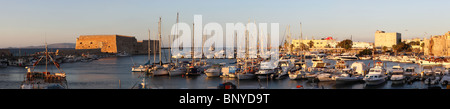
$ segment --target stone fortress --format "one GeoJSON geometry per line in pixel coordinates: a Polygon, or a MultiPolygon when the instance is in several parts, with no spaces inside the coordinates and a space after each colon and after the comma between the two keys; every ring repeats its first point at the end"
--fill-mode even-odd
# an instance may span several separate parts
{"type": "MultiPolygon", "coordinates": [[[[116,35],[81,35],[76,41],[76,45],[75,49],[77,50],[94,49],[100,49],[102,53],[125,53],[123,52],[130,54],[147,54],[148,52],[148,40],[139,41],[138,42],[134,36],[116,35]]],[[[155,40],[150,40],[150,45],[151,53],[155,53],[153,52],[159,53],[159,41],[155,40]]]]}
{"type": "Polygon", "coordinates": [[[436,56],[450,56],[450,31],[449,31],[443,35],[439,35],[431,36],[429,39],[425,38],[424,39],[424,53],[425,55],[436,56]]]}

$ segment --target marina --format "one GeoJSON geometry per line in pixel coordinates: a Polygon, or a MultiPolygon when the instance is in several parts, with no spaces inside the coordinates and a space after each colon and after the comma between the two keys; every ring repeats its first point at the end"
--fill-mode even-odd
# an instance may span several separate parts
{"type": "MultiPolygon", "coordinates": [[[[299,71],[304,76],[295,79],[291,79],[287,72],[282,70],[287,68],[281,68],[275,72],[272,65],[264,64],[264,68],[257,72],[263,71],[268,73],[257,73],[251,76],[247,75],[240,75],[245,77],[238,78],[240,74],[229,76],[234,73],[221,73],[217,74],[217,72],[231,71],[236,63],[237,59],[201,59],[205,63],[212,67],[204,68],[196,67],[208,72],[194,71],[199,73],[189,74],[187,70],[192,68],[186,67],[192,59],[179,59],[179,66],[163,72],[169,72],[161,75],[153,75],[147,72],[133,72],[130,66],[137,64],[145,65],[144,61],[135,64],[133,60],[147,60],[148,56],[144,55],[133,55],[131,56],[113,56],[101,58],[97,60],[83,62],[63,63],[59,66],[64,69],[67,82],[68,89],[138,89],[141,83],[147,86],[145,88],[156,89],[216,89],[220,84],[229,83],[235,85],[237,89],[426,89],[432,87],[447,88],[447,86],[440,84],[449,79],[447,74],[449,68],[442,66],[422,66],[418,64],[410,63],[404,63],[385,61],[361,60],[346,60],[344,65],[348,67],[342,69],[343,72],[350,71],[350,67],[354,73],[338,74],[316,72],[318,77],[316,81],[309,81],[305,75],[311,73],[307,69],[299,71]],[[417,77],[425,77],[399,83],[398,85],[394,79],[397,76],[392,76],[388,73],[384,82],[368,85],[363,81],[359,80],[351,82],[342,82],[342,77],[352,77],[361,78],[356,75],[364,75],[364,68],[368,67],[372,68],[373,62],[381,62],[384,64],[379,68],[385,68],[387,73],[393,69],[400,66],[406,69],[404,75],[415,75],[417,77]],[[285,75],[285,78],[278,78],[271,75],[262,76],[261,74],[276,74],[285,75]]],[[[9,89],[19,89],[22,83],[27,71],[26,67],[11,66],[4,68],[0,68],[0,88],[9,89]]],[[[328,69],[337,66],[343,66],[341,61],[336,62],[336,60],[330,59],[322,59],[323,63],[330,64],[323,69],[328,69]]],[[[309,69],[313,64],[312,59],[305,59],[306,65],[309,69]]],[[[44,70],[43,65],[38,65],[35,70],[41,71],[44,70]]],[[[48,67],[49,72],[57,72],[59,69],[48,67]]],[[[284,63],[279,66],[289,66],[288,61],[283,61],[284,63]]],[[[154,56],[159,57],[158,55],[149,55],[152,60],[154,56]]],[[[375,77],[369,70],[368,75],[375,77]]],[[[165,63],[168,61],[163,59],[162,62],[165,63]]],[[[163,49],[163,51],[167,51],[169,49],[163,49]]],[[[164,65],[160,67],[164,70],[164,65]]],[[[161,52],[164,54],[169,52],[161,52]]],[[[158,57],[156,61],[159,62],[158,57]]]]}

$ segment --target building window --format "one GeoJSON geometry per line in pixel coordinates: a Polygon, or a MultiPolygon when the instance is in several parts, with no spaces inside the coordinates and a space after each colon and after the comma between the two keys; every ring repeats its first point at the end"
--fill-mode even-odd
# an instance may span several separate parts
{"type": "Polygon", "coordinates": [[[93,44],[93,42],[90,42],[90,44],[93,44]]]}
{"type": "Polygon", "coordinates": [[[79,43],[82,44],[82,42],[79,43]]]}

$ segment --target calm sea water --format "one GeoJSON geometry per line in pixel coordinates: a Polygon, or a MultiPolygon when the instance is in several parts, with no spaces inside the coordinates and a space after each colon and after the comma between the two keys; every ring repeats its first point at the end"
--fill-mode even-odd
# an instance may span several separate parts
{"type": "MultiPolygon", "coordinates": [[[[239,80],[232,78],[219,78],[221,77],[210,78],[205,75],[194,77],[173,77],[163,76],[155,77],[147,76],[143,73],[131,72],[131,67],[135,62],[137,65],[146,63],[147,55],[134,55],[136,56],[120,57],[114,57],[104,58],[90,62],[65,63],[61,64],[61,68],[66,72],[68,85],[70,89],[130,89],[137,86],[141,82],[143,78],[147,78],[146,80],[148,85],[153,88],[164,89],[215,89],[220,83],[227,82],[231,82],[238,86],[238,88],[245,89],[257,89],[263,87],[267,89],[291,89],[296,88],[297,85],[301,85],[306,89],[377,89],[423,89],[429,87],[421,81],[417,81],[411,84],[397,85],[391,85],[391,82],[389,81],[377,86],[366,87],[363,82],[359,83],[340,85],[335,84],[335,82],[320,82],[312,83],[305,80],[291,80],[288,78],[280,80],[239,80]]],[[[21,83],[24,79],[24,74],[26,73],[26,69],[22,67],[12,67],[10,66],[6,68],[0,68],[0,89],[18,89],[21,83]]],[[[398,64],[404,68],[412,66],[416,67],[416,72],[422,71],[422,68],[416,64],[386,62],[387,69],[389,69],[393,66],[398,64]]],[[[209,62],[214,63],[231,63],[236,60],[230,59],[208,59],[209,62]]],[[[373,60],[357,60],[364,62],[367,66],[369,63],[373,64],[373,60]]],[[[46,66],[38,66],[35,71],[43,71],[46,66]]],[[[56,68],[52,66],[48,71],[57,72],[56,68]]],[[[335,60],[326,60],[324,61],[333,64],[335,64],[335,60]]],[[[345,61],[350,64],[356,61],[345,61]]],[[[311,61],[307,60],[310,67],[311,61]]],[[[183,59],[187,61],[192,59],[183,59]]],[[[153,55],[150,59],[153,60],[153,55]]]]}

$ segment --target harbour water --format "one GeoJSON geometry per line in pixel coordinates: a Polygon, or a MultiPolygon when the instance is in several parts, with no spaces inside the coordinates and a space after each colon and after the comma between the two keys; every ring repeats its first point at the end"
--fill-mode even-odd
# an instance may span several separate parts
{"type": "MultiPolygon", "coordinates": [[[[429,85],[424,84],[423,81],[418,81],[401,85],[392,85],[390,80],[378,86],[367,86],[362,82],[350,84],[337,84],[333,81],[329,82],[309,82],[306,80],[291,80],[287,78],[279,80],[274,79],[272,80],[239,80],[235,78],[206,77],[206,75],[191,77],[180,76],[176,77],[162,76],[158,76],[154,77],[145,75],[145,73],[135,72],[131,72],[131,66],[143,64],[147,61],[147,55],[133,55],[135,56],[117,57],[109,57],[89,62],[85,62],[65,63],[61,64],[61,68],[66,72],[68,85],[68,89],[126,89],[137,88],[137,85],[141,83],[145,77],[147,85],[156,89],[215,89],[220,84],[226,82],[232,82],[240,89],[258,89],[262,88],[267,89],[425,89],[429,87],[429,85]],[[303,86],[300,88],[297,86],[303,86]]],[[[10,66],[6,68],[0,68],[0,89],[19,89],[27,70],[23,67],[16,67],[10,66]]],[[[399,65],[404,68],[412,66],[416,68],[416,72],[421,72],[422,68],[420,65],[408,63],[403,63],[385,62],[387,70],[388,69],[395,65],[399,65]]],[[[231,63],[235,62],[235,59],[205,59],[211,63],[231,63]]],[[[354,61],[346,61],[347,65],[357,61],[363,62],[368,65],[372,66],[374,61],[370,60],[356,60],[354,61]]],[[[35,71],[44,71],[46,66],[37,66],[35,71]]],[[[47,69],[51,72],[55,72],[59,70],[52,66],[47,69]]],[[[333,65],[335,64],[335,60],[329,60],[325,59],[324,61],[333,65]]],[[[307,60],[308,67],[312,65],[311,61],[307,60]]],[[[163,57],[163,63],[167,60],[168,56],[163,57]]],[[[447,88],[444,86],[438,85],[432,85],[443,88],[447,88]]],[[[192,59],[180,59],[183,60],[189,61],[192,59]]],[[[159,56],[157,55],[156,61],[158,61],[159,56]]],[[[153,61],[153,56],[151,56],[151,61],[153,61]]]]}

